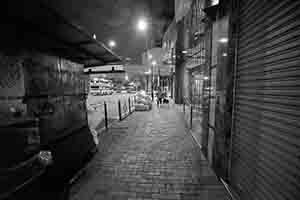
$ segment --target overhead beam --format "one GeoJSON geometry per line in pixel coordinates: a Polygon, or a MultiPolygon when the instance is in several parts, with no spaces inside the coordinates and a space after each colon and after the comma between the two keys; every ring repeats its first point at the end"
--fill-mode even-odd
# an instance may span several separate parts
{"type": "Polygon", "coordinates": [[[107,65],[120,65],[118,64],[122,63],[117,60],[113,60],[109,62],[102,63],[88,64],[84,66],[84,68],[97,67],[107,65]]]}
{"type": "Polygon", "coordinates": [[[73,43],[73,45],[84,46],[85,45],[89,45],[93,43],[93,41],[87,40],[88,41],[84,41],[73,43]]]}
{"type": "Polygon", "coordinates": [[[123,70],[118,70],[104,71],[94,71],[90,70],[86,72],[83,73],[88,74],[101,74],[116,73],[124,73],[127,71],[123,70]]]}

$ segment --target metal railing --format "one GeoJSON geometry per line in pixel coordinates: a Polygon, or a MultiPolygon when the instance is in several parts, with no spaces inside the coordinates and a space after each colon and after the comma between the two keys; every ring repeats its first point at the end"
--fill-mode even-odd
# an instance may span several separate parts
{"type": "Polygon", "coordinates": [[[135,111],[135,106],[136,98],[135,96],[131,96],[131,97],[119,99],[109,100],[103,100],[103,101],[99,103],[89,104],[88,107],[88,118],[89,124],[91,129],[96,131],[97,132],[101,131],[103,129],[107,129],[116,121],[121,121],[123,120],[135,111]]]}

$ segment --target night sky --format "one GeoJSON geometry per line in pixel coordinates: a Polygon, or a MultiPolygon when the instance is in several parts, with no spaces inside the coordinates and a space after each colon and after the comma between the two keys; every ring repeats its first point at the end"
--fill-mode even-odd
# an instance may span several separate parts
{"type": "Polygon", "coordinates": [[[136,26],[137,20],[141,17],[145,17],[151,20],[152,25],[151,28],[151,35],[152,40],[158,39],[162,38],[164,30],[171,21],[174,15],[174,0],[45,0],[46,3],[68,19],[84,28],[89,32],[96,35],[98,40],[107,43],[107,41],[111,39],[116,41],[117,46],[114,50],[117,54],[123,57],[129,57],[133,59],[132,62],[136,63],[140,63],[141,59],[141,52],[145,50],[145,34],[141,33],[136,30],[136,26]]]}

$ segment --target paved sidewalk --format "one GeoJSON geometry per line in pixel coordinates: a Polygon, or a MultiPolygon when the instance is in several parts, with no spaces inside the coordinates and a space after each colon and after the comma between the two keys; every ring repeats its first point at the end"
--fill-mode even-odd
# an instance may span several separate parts
{"type": "Polygon", "coordinates": [[[154,105],[154,110],[149,112],[136,112],[123,121],[114,125],[111,129],[100,136],[99,152],[88,166],[86,172],[71,189],[70,194],[70,199],[75,200],[102,200],[118,199],[122,200],[126,199],[139,200],[158,199],[175,200],[179,199],[186,200],[221,200],[230,199],[227,195],[226,190],[216,177],[206,161],[192,137],[185,129],[184,121],[180,113],[171,107],[169,108],[164,105],[158,110],[154,105]]]}

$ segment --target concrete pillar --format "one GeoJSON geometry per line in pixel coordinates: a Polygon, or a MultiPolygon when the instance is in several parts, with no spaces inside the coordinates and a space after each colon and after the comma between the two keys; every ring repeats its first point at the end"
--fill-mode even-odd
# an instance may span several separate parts
{"type": "MultiPolygon", "coordinates": [[[[9,121],[14,121],[18,122],[28,118],[35,118],[39,120],[39,130],[41,145],[51,151],[55,161],[51,173],[55,177],[65,177],[71,174],[72,170],[77,170],[90,152],[95,146],[92,135],[89,130],[87,116],[86,99],[86,95],[88,87],[88,78],[83,72],[83,65],[78,64],[56,56],[52,56],[39,52],[17,48],[12,52],[0,51],[0,63],[1,67],[0,74],[0,118],[2,123],[9,121]]],[[[0,140],[7,140],[3,133],[0,140]]],[[[13,144],[17,149],[19,145],[17,142],[13,144]]]]}
{"type": "Polygon", "coordinates": [[[177,30],[178,36],[177,34],[176,50],[176,54],[175,73],[175,103],[178,104],[182,104],[183,100],[183,91],[184,71],[184,61],[182,53],[182,51],[184,48],[184,24],[183,20],[182,20],[178,22],[177,26],[177,30]]]}
{"type": "Polygon", "coordinates": [[[145,91],[147,92],[149,88],[149,75],[145,75],[146,77],[146,86],[145,91]]]}

